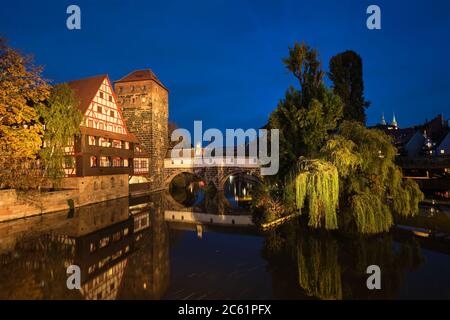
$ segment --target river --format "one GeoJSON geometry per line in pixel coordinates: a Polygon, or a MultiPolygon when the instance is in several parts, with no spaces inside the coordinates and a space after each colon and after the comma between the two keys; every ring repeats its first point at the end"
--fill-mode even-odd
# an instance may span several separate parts
{"type": "Polygon", "coordinates": [[[450,299],[450,246],[437,244],[431,240],[395,232],[374,238],[354,240],[320,232],[311,232],[292,222],[270,232],[262,233],[254,226],[248,208],[231,197],[205,197],[200,194],[193,201],[193,207],[176,200],[167,192],[136,199],[124,198],[79,208],[72,212],[62,212],[12,221],[0,224],[0,299],[380,299],[450,299]],[[379,265],[381,272],[381,290],[368,290],[366,285],[368,265],[379,265]],[[71,265],[78,265],[81,271],[81,289],[67,289],[67,268],[71,265]]]}

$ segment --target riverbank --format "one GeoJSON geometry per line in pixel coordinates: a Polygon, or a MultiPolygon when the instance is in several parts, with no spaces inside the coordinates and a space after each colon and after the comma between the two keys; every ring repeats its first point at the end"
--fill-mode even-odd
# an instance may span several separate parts
{"type": "Polygon", "coordinates": [[[121,175],[110,175],[91,177],[74,177],[62,179],[61,190],[46,192],[32,191],[22,192],[12,189],[0,190],[0,222],[8,221],[12,220],[66,210],[92,204],[125,197],[129,197],[128,175],[125,174],[121,175]]]}

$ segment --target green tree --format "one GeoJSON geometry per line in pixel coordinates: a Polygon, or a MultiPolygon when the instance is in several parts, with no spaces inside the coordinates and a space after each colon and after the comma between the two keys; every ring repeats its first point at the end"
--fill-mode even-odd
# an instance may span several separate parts
{"type": "Polygon", "coordinates": [[[328,75],[333,84],[334,93],[340,97],[344,105],[343,112],[343,119],[348,120],[353,120],[365,123],[366,118],[365,109],[369,106],[369,102],[365,101],[364,94],[363,69],[363,65],[361,57],[353,51],[346,51],[335,56],[330,60],[329,67],[330,71],[328,75]]]}
{"type": "Polygon", "coordinates": [[[313,228],[339,229],[347,233],[375,234],[388,231],[393,224],[394,216],[404,217],[413,216],[418,213],[418,203],[423,200],[423,195],[414,180],[404,180],[401,171],[395,164],[396,151],[387,135],[381,131],[374,129],[368,129],[358,122],[344,121],[337,134],[330,138],[322,149],[318,160],[302,160],[292,177],[286,189],[293,188],[295,192],[295,204],[298,209],[303,209],[307,198],[309,205],[306,209],[309,220],[308,225],[313,228]]]}
{"type": "Polygon", "coordinates": [[[342,114],[342,104],[338,96],[326,87],[323,81],[324,72],[322,71],[317,52],[306,45],[296,43],[289,51],[289,57],[283,60],[288,69],[298,79],[300,88],[296,89],[292,85],[287,91],[284,99],[280,101],[274,112],[270,115],[268,128],[280,129],[280,170],[277,177],[282,182],[285,176],[297,161],[300,156],[309,156],[318,152],[330,133],[335,129],[342,114]]]}
{"type": "Polygon", "coordinates": [[[51,179],[54,183],[58,184],[60,178],[64,177],[64,162],[73,161],[73,157],[66,157],[65,151],[65,147],[74,143],[74,139],[81,133],[79,127],[83,117],[82,113],[78,110],[78,101],[74,93],[67,84],[62,84],[53,87],[49,98],[46,105],[39,109],[45,127],[43,141],[44,139],[44,146],[40,152],[40,156],[44,169],[44,174],[51,179]]]}
{"type": "Polygon", "coordinates": [[[34,65],[31,56],[24,56],[14,49],[8,46],[5,39],[0,38],[0,169],[0,188],[10,187],[15,188],[28,188],[35,182],[32,170],[32,164],[42,144],[42,125],[39,120],[38,109],[49,96],[49,86],[46,80],[41,77],[42,68],[34,65]]]}

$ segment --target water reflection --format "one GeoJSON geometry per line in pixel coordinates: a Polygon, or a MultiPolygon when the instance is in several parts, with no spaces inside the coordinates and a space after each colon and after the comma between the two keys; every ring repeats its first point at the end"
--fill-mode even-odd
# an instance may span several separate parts
{"type": "Polygon", "coordinates": [[[139,199],[119,199],[76,209],[70,216],[63,212],[0,224],[0,299],[272,299],[307,299],[448,298],[450,294],[450,250],[435,245],[428,240],[418,240],[410,236],[394,233],[373,238],[349,239],[328,233],[312,232],[292,222],[268,233],[261,233],[252,225],[251,216],[243,207],[233,208],[220,192],[207,193],[203,201],[192,206],[183,206],[166,192],[139,199]],[[382,290],[368,291],[366,267],[373,264],[379,265],[382,271],[382,290]],[[68,290],[66,268],[73,263],[81,267],[81,290],[68,290]]]}

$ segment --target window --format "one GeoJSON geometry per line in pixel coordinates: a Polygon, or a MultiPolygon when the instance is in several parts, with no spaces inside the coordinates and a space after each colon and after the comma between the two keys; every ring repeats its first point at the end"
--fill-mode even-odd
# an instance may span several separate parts
{"type": "Polygon", "coordinates": [[[117,133],[122,133],[122,127],[118,126],[116,129],[117,133]]]}
{"type": "Polygon", "coordinates": [[[93,128],[94,127],[93,120],[88,120],[88,125],[86,126],[93,128]]]}
{"type": "Polygon", "coordinates": [[[103,156],[101,157],[100,158],[100,167],[110,167],[110,161],[109,157],[103,156]]]}
{"type": "Polygon", "coordinates": [[[104,124],[101,122],[99,122],[99,128],[100,130],[104,130],[104,124]]]}
{"type": "Polygon", "coordinates": [[[111,143],[109,139],[108,138],[100,137],[99,140],[99,145],[103,147],[110,147],[111,145],[111,143]]]}
{"type": "Polygon", "coordinates": [[[97,167],[97,157],[95,156],[91,156],[90,159],[90,167],[93,168],[93,167],[97,167]]]}
{"type": "Polygon", "coordinates": [[[123,159],[123,166],[125,167],[129,167],[129,163],[128,159],[123,159]]]}
{"type": "Polygon", "coordinates": [[[112,102],[113,102],[113,98],[112,95],[109,95],[109,101],[112,102]]]}
{"type": "Polygon", "coordinates": [[[148,160],[146,159],[141,159],[140,164],[140,168],[143,169],[147,168],[148,166],[148,160]]]}
{"type": "Polygon", "coordinates": [[[112,146],[115,148],[122,148],[122,141],[118,140],[113,140],[112,142],[112,146]]]}
{"type": "Polygon", "coordinates": [[[110,238],[108,237],[106,237],[102,239],[99,242],[99,248],[102,248],[108,245],[110,241],[110,238]]]}
{"type": "Polygon", "coordinates": [[[113,127],[110,123],[110,125],[108,125],[108,131],[113,132],[113,127]]]}
{"type": "Polygon", "coordinates": [[[88,139],[88,144],[94,146],[96,145],[96,137],[94,136],[89,136],[88,139]]]}
{"type": "Polygon", "coordinates": [[[120,167],[122,166],[121,159],[118,157],[113,157],[113,167],[120,167]]]}
{"type": "Polygon", "coordinates": [[[104,97],[104,96],[103,92],[99,92],[101,93],[99,94],[101,99],[105,98],[104,97]]]}
{"type": "Polygon", "coordinates": [[[102,107],[98,105],[97,106],[97,112],[102,113],[102,107]]]}
{"type": "Polygon", "coordinates": [[[63,163],[64,168],[74,168],[75,164],[74,158],[72,157],[65,157],[64,160],[64,165],[63,163]]]}
{"type": "Polygon", "coordinates": [[[129,142],[125,141],[124,144],[124,148],[128,150],[129,148],[130,150],[130,147],[129,142]]]}
{"type": "Polygon", "coordinates": [[[113,117],[115,117],[115,113],[114,110],[111,110],[110,112],[110,116],[113,117]]]}
{"type": "Polygon", "coordinates": [[[117,231],[117,232],[113,234],[112,239],[113,242],[119,241],[120,240],[122,235],[121,236],[121,231],[117,231]]]}
{"type": "Polygon", "coordinates": [[[132,101],[133,105],[135,102],[135,98],[133,96],[132,101]]]}

